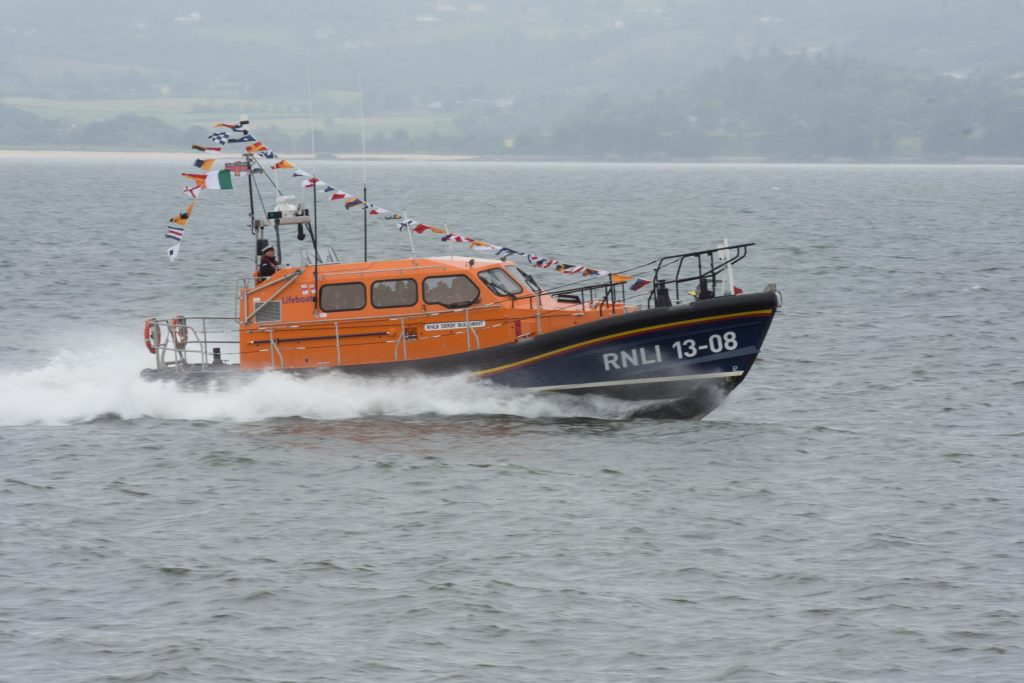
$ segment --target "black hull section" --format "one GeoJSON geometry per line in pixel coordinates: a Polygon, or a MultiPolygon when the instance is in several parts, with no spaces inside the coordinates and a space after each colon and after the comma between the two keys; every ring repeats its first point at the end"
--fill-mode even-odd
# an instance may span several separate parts
{"type": "MultiPolygon", "coordinates": [[[[575,394],[596,394],[652,404],[638,408],[642,414],[688,418],[699,417],[713,409],[750,372],[779,303],[775,292],[739,295],[625,314],[545,334],[514,344],[429,359],[344,367],[342,373],[361,376],[398,376],[404,374],[441,374],[472,373],[497,384],[537,392],[553,391],[575,394]]],[[[198,381],[248,374],[225,368],[149,370],[143,373],[146,378],[198,381]]],[[[291,370],[296,374],[323,373],[322,369],[291,370]]]]}

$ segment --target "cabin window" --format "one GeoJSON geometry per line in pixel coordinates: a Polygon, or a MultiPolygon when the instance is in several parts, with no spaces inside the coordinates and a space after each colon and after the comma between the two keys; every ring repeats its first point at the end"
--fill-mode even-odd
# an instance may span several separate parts
{"type": "Polygon", "coordinates": [[[499,296],[510,296],[518,294],[523,291],[522,286],[516,281],[502,268],[493,268],[495,269],[485,270],[478,273],[479,277],[488,288],[495,294],[499,296]]]}
{"type": "Polygon", "coordinates": [[[418,300],[418,293],[417,282],[412,279],[397,279],[373,282],[371,289],[371,300],[374,307],[379,308],[406,307],[415,305],[418,300]]]}
{"type": "Polygon", "coordinates": [[[462,275],[430,277],[424,279],[423,284],[424,301],[429,304],[438,304],[450,307],[457,307],[468,306],[477,301],[480,293],[479,288],[467,277],[462,275]]]}
{"type": "Polygon", "coordinates": [[[323,311],[332,312],[339,311],[358,310],[364,308],[366,304],[366,288],[362,283],[327,284],[320,288],[320,307],[323,311]]]}

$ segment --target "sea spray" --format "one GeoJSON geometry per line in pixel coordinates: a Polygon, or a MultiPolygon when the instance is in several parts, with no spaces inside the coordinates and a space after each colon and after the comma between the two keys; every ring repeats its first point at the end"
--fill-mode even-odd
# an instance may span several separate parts
{"type": "Polygon", "coordinates": [[[148,354],[123,342],[105,345],[102,351],[60,351],[42,367],[24,370],[0,370],[0,425],[57,425],[87,422],[100,418],[231,421],[248,422],[287,417],[323,420],[341,420],[372,416],[406,416],[428,414],[449,416],[472,415],[508,415],[529,418],[570,418],[627,419],[638,405],[605,398],[531,393],[490,384],[467,375],[366,378],[334,373],[302,377],[276,372],[263,372],[235,381],[222,382],[198,389],[171,381],[148,381],[140,378],[139,370],[152,364],[148,354]]]}

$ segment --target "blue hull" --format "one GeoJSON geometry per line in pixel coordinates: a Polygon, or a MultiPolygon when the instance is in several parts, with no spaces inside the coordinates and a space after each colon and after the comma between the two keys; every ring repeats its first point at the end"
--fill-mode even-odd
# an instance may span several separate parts
{"type": "Polygon", "coordinates": [[[669,402],[674,405],[654,407],[656,411],[675,412],[684,417],[699,417],[710,411],[747,376],[757,356],[778,306],[775,294],[730,297],[691,305],[652,310],[620,317],[602,330],[588,330],[593,324],[573,329],[578,340],[529,357],[476,373],[499,384],[536,391],[553,391],[580,394],[598,394],[626,400],[669,402]]]}

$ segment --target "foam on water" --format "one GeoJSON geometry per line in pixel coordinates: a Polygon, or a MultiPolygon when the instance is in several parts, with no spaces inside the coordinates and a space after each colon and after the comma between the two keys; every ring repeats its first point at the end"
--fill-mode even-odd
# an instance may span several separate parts
{"type": "Polygon", "coordinates": [[[422,414],[455,415],[510,415],[529,418],[560,417],[626,418],[638,407],[634,404],[605,398],[541,395],[500,387],[464,375],[440,377],[372,378],[347,377],[335,374],[301,378],[281,373],[262,373],[247,381],[197,389],[169,381],[146,381],[139,376],[140,369],[152,366],[151,356],[123,340],[106,346],[103,352],[60,351],[42,367],[19,371],[0,371],[0,426],[57,425],[87,422],[99,418],[234,421],[244,422],[286,417],[333,420],[375,416],[402,416],[422,414]]]}

